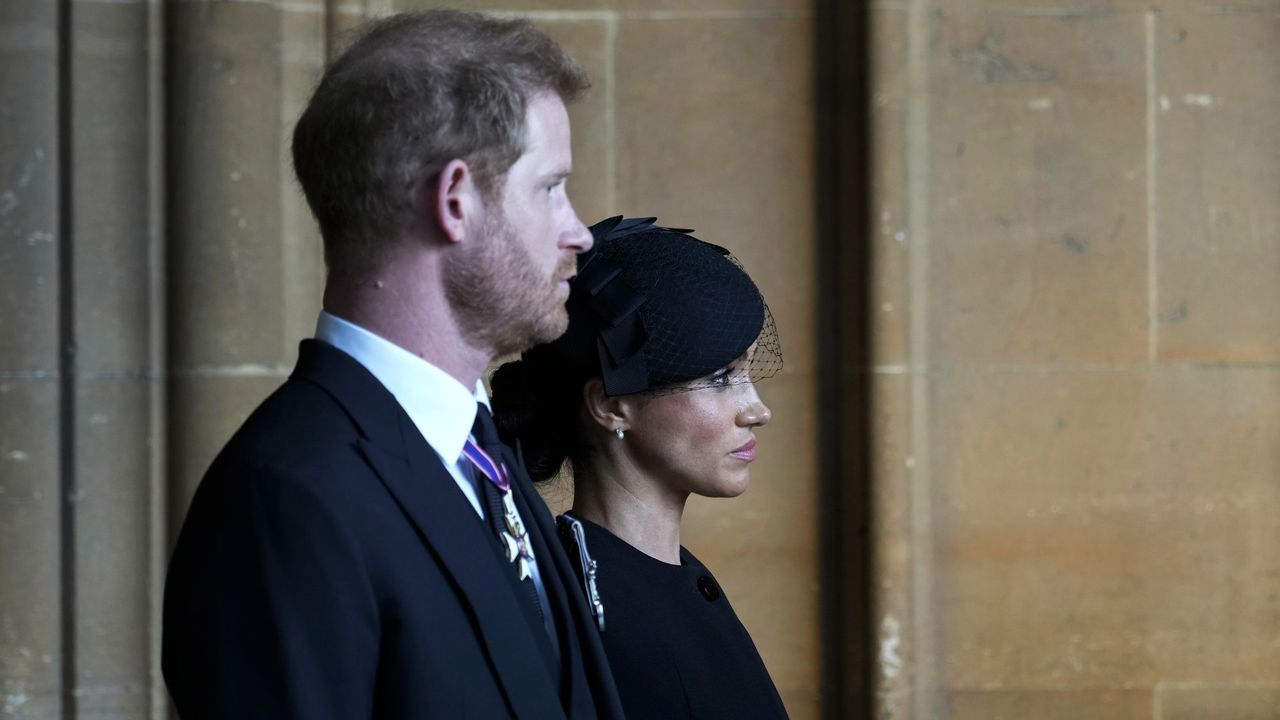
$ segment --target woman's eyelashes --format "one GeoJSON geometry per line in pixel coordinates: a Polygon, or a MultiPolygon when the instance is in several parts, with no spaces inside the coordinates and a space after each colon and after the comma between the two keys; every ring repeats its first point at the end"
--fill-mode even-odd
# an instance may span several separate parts
{"type": "Polygon", "coordinates": [[[729,384],[731,378],[732,366],[727,366],[716,371],[710,376],[709,381],[710,386],[715,387],[723,387],[729,384]]]}
{"type": "Polygon", "coordinates": [[[723,387],[747,380],[747,364],[739,362],[722,368],[711,375],[709,379],[709,384],[713,387],[723,387]]]}

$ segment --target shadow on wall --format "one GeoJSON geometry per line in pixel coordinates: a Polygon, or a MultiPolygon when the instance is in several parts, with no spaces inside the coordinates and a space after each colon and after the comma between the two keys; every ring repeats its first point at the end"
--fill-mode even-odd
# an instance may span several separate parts
{"type": "Polygon", "coordinates": [[[819,0],[815,4],[815,122],[817,266],[819,313],[817,339],[819,381],[816,402],[819,417],[820,483],[816,498],[821,522],[823,717],[872,719],[876,681],[873,585],[872,508],[872,383],[873,345],[871,311],[872,261],[869,163],[873,141],[870,119],[871,46],[869,10],[863,3],[819,0]]]}

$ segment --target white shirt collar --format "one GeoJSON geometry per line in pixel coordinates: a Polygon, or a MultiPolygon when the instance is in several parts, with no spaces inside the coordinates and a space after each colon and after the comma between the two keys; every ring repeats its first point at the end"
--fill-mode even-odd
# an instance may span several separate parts
{"type": "Polygon", "coordinates": [[[478,380],[471,391],[443,370],[387,340],[351,322],[322,311],[318,318],[315,337],[347,353],[362,365],[390,391],[426,440],[446,463],[455,463],[460,455],[475,419],[477,401],[489,407],[489,400],[483,382],[478,380]]]}

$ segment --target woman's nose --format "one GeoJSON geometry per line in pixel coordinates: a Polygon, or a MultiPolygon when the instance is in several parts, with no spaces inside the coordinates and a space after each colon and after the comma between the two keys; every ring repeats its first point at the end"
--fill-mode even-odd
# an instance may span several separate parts
{"type": "Polygon", "coordinates": [[[766,425],[771,419],[771,411],[760,398],[753,386],[750,391],[751,395],[750,401],[744,408],[740,414],[739,419],[740,424],[744,426],[758,427],[766,425]]]}

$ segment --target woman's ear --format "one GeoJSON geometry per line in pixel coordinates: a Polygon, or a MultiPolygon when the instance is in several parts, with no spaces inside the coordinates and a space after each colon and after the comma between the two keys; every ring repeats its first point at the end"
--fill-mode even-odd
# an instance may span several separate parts
{"type": "Polygon", "coordinates": [[[583,405],[587,415],[593,425],[601,428],[604,432],[615,433],[619,428],[625,431],[630,429],[630,403],[625,402],[625,398],[606,396],[602,381],[598,378],[592,378],[583,386],[583,405]]]}
{"type": "Polygon", "coordinates": [[[446,241],[456,243],[465,239],[468,227],[475,222],[480,211],[480,191],[473,173],[465,161],[454,159],[445,165],[424,200],[435,226],[439,228],[446,241]]]}

